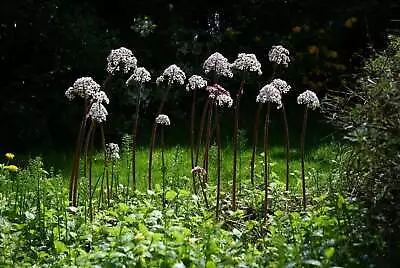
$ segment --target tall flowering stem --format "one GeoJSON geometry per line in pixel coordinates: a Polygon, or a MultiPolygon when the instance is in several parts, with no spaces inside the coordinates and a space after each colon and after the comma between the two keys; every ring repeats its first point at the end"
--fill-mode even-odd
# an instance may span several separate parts
{"type": "Polygon", "coordinates": [[[159,114],[155,120],[156,124],[159,124],[161,127],[161,150],[162,168],[161,166],[162,172],[162,183],[163,197],[162,195],[163,208],[165,208],[165,195],[166,183],[165,179],[166,175],[166,169],[164,153],[164,126],[169,126],[170,124],[170,120],[168,116],[163,114],[159,114]]]}
{"type": "Polygon", "coordinates": [[[262,109],[262,103],[259,103],[257,107],[255,118],[254,126],[253,131],[253,140],[252,153],[250,165],[250,176],[251,184],[254,185],[254,179],[255,161],[256,149],[258,141],[258,133],[260,116],[262,109]]]}
{"type": "Polygon", "coordinates": [[[224,88],[217,84],[213,85],[215,86],[208,87],[210,103],[211,103],[210,108],[215,107],[215,120],[216,134],[217,156],[216,162],[217,184],[216,218],[218,219],[219,215],[220,192],[221,168],[221,145],[220,136],[219,113],[219,108],[224,106],[231,107],[233,103],[233,101],[228,91],[227,92],[224,88]]]}
{"type": "MultiPolygon", "coordinates": [[[[191,168],[193,169],[195,166],[195,155],[194,155],[196,150],[195,143],[195,120],[196,100],[196,95],[197,89],[194,89],[193,92],[192,101],[191,114],[191,118],[190,129],[191,127],[190,133],[191,153],[191,168]]],[[[192,176],[192,184],[194,193],[197,194],[195,179],[195,175],[193,173],[192,176]]]]}
{"type": "Polygon", "coordinates": [[[242,76],[239,89],[236,96],[234,108],[234,118],[233,141],[233,160],[232,183],[232,195],[231,202],[232,210],[236,210],[236,203],[237,165],[237,155],[239,122],[240,106],[240,99],[244,92],[245,74],[247,72],[257,72],[259,76],[262,74],[261,67],[261,63],[259,62],[254,54],[239,53],[237,58],[231,65],[232,69],[239,70],[242,76]]]}
{"type": "Polygon", "coordinates": [[[218,221],[219,215],[219,210],[220,194],[221,174],[221,148],[220,133],[219,118],[219,114],[218,107],[216,104],[215,113],[216,135],[217,155],[216,163],[217,175],[217,187],[216,206],[216,218],[218,221]]]}
{"type": "Polygon", "coordinates": [[[77,138],[75,147],[75,151],[73,159],[73,163],[70,181],[69,196],[69,205],[72,207],[77,207],[77,190],[79,167],[80,158],[81,150],[84,138],[84,135],[86,127],[87,117],[86,118],[87,111],[87,107],[86,109],[87,104],[85,102],[84,113],[83,118],[82,118],[79,131],[77,138]]]}
{"type": "Polygon", "coordinates": [[[264,127],[264,207],[265,209],[264,214],[264,218],[267,219],[268,217],[268,198],[269,178],[269,129],[270,115],[271,105],[269,102],[267,105],[267,109],[264,127]]]}
{"type": "Polygon", "coordinates": [[[104,91],[100,91],[100,85],[95,82],[91,77],[81,77],[74,82],[73,86],[66,90],[65,95],[70,101],[77,97],[84,99],[84,112],[79,131],[75,147],[75,151],[73,160],[73,164],[70,182],[69,201],[71,207],[77,207],[78,180],[79,174],[79,168],[81,151],[83,146],[86,128],[87,119],[90,117],[95,120],[105,120],[108,113],[102,103],[104,102],[108,104],[109,100],[104,91]]]}
{"type": "Polygon", "coordinates": [[[302,128],[300,144],[301,158],[301,176],[302,184],[303,206],[304,211],[306,207],[306,195],[305,178],[304,155],[305,140],[307,121],[308,114],[308,110],[309,108],[313,110],[314,110],[320,106],[320,103],[318,98],[315,93],[309,90],[306,90],[306,91],[300,94],[297,99],[297,103],[300,104],[305,105],[305,109],[304,114],[302,128]]]}
{"type": "Polygon", "coordinates": [[[139,122],[139,114],[142,96],[141,95],[144,85],[144,83],[151,81],[151,76],[149,72],[143,67],[137,67],[131,76],[126,82],[126,87],[132,84],[136,84],[137,86],[136,105],[135,112],[133,120],[134,120],[132,131],[132,190],[135,191],[136,189],[136,156],[137,138],[137,134],[139,122]]]}
{"type": "Polygon", "coordinates": [[[285,190],[288,191],[289,191],[289,172],[290,154],[290,149],[289,130],[288,124],[285,107],[284,103],[282,103],[282,112],[284,124],[284,137],[285,141],[286,157],[286,186],[285,190]]]}
{"type": "MultiPolygon", "coordinates": [[[[195,144],[195,122],[196,100],[196,96],[197,90],[203,88],[207,86],[207,81],[202,78],[202,77],[197,75],[193,75],[188,79],[188,83],[186,86],[186,90],[188,91],[192,90],[193,91],[192,96],[191,117],[190,132],[191,154],[191,164],[192,170],[197,164],[197,159],[195,163],[195,150],[197,154],[197,152],[195,144]]],[[[196,194],[197,190],[196,189],[195,175],[196,174],[192,173],[192,180],[194,193],[196,194]]]]}
{"type": "Polygon", "coordinates": [[[207,114],[209,107],[210,103],[210,99],[209,101],[208,97],[204,105],[201,117],[199,130],[198,133],[196,151],[195,164],[197,167],[200,152],[201,144],[203,137],[204,130],[206,118],[208,113],[207,114]]]}
{"type": "Polygon", "coordinates": [[[271,103],[276,104],[278,109],[282,107],[281,94],[279,90],[271,83],[263,87],[260,91],[256,99],[256,102],[263,103],[267,103],[267,109],[264,127],[264,188],[265,193],[264,200],[264,210],[265,208],[264,215],[266,220],[268,216],[268,197],[269,175],[269,127],[270,117],[271,103]]]}
{"type": "Polygon", "coordinates": [[[243,93],[243,89],[245,81],[244,80],[244,71],[242,74],[242,78],[238,92],[237,91],[234,107],[234,120],[233,141],[233,161],[232,182],[232,193],[231,204],[232,210],[236,210],[236,199],[237,177],[237,158],[238,136],[239,122],[240,104],[240,100],[241,96],[243,93]]]}
{"type": "Polygon", "coordinates": [[[204,153],[203,162],[204,169],[206,170],[206,174],[203,178],[203,183],[208,183],[208,178],[209,168],[208,170],[209,162],[209,148],[211,143],[212,129],[212,121],[213,105],[209,105],[208,111],[207,122],[206,136],[204,153]]]}
{"type": "MultiPolygon", "coordinates": [[[[186,78],[185,74],[179,67],[174,64],[165,69],[162,75],[157,78],[156,81],[157,85],[159,85],[165,81],[167,81],[167,88],[163,96],[163,98],[158,109],[157,114],[158,116],[162,113],[164,106],[167,100],[168,95],[171,88],[174,83],[176,84],[183,85],[186,78]]],[[[148,189],[151,190],[152,188],[152,159],[155,142],[157,129],[157,124],[155,120],[153,123],[150,144],[149,156],[148,173],[148,189]]]]}
{"type": "Polygon", "coordinates": [[[303,207],[304,211],[306,207],[306,194],[305,177],[305,173],[304,156],[306,128],[307,122],[308,108],[306,105],[304,112],[302,127],[300,144],[301,160],[301,173],[302,189],[303,207]]]}
{"type": "MultiPolygon", "coordinates": [[[[282,112],[284,124],[284,137],[286,153],[286,191],[290,190],[289,189],[289,168],[290,156],[289,151],[290,153],[289,136],[289,129],[286,114],[285,106],[283,100],[282,101],[282,112]]],[[[286,94],[291,90],[291,86],[287,84],[287,82],[281,79],[275,79],[272,81],[272,85],[279,90],[282,95],[286,94]]]]}

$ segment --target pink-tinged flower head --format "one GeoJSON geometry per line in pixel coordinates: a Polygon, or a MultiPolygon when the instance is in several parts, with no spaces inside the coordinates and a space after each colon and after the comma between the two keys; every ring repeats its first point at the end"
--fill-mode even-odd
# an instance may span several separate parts
{"type": "Polygon", "coordinates": [[[206,90],[209,92],[209,98],[216,101],[214,102],[219,106],[224,106],[231,107],[233,103],[233,101],[230,95],[230,93],[221,86],[217,84],[212,85],[214,86],[207,86],[206,90]]]}
{"type": "Polygon", "coordinates": [[[278,89],[281,93],[281,94],[285,94],[289,92],[291,88],[291,86],[287,84],[287,82],[281,79],[275,79],[272,81],[272,85],[278,89]]]}
{"type": "Polygon", "coordinates": [[[288,65],[288,63],[290,63],[289,51],[287,49],[280,45],[276,45],[278,46],[273,46],[271,50],[270,50],[268,54],[270,62],[273,62],[277,64],[284,65],[286,68],[288,65]]]}
{"type": "Polygon", "coordinates": [[[193,174],[198,174],[203,176],[207,174],[206,170],[204,168],[197,166],[195,167],[191,170],[192,175],[193,174]]]}
{"type": "Polygon", "coordinates": [[[297,103],[299,104],[303,104],[310,108],[314,110],[320,106],[320,104],[319,100],[317,96],[313,91],[307,90],[306,91],[300,94],[297,99],[297,103]]]}
{"type": "Polygon", "coordinates": [[[230,64],[226,58],[221,54],[217,52],[215,52],[215,53],[208,57],[206,61],[204,62],[203,67],[204,72],[207,74],[214,71],[217,76],[224,76],[229,78],[233,78],[233,73],[232,73],[230,64]]]}
{"type": "Polygon", "coordinates": [[[168,126],[170,125],[170,120],[168,116],[164,114],[159,114],[156,118],[156,120],[155,118],[157,124],[168,126]]]}
{"type": "Polygon", "coordinates": [[[100,85],[93,80],[93,78],[89,77],[82,77],[77,79],[74,83],[72,87],[69,87],[65,93],[65,96],[70,100],[74,99],[76,95],[82,98],[90,100],[96,93],[100,91],[100,85]]]}
{"type": "Polygon", "coordinates": [[[156,84],[158,85],[163,82],[166,81],[167,81],[169,85],[176,83],[180,85],[183,85],[185,81],[186,77],[185,73],[177,65],[173,64],[174,65],[171,65],[164,70],[163,74],[159,76],[156,80],[156,84]]]}
{"type": "Polygon", "coordinates": [[[192,75],[188,80],[188,82],[186,86],[186,90],[188,91],[192,90],[199,89],[203,88],[207,86],[207,82],[203,77],[196,75],[192,75]]]}
{"type": "Polygon", "coordinates": [[[253,72],[257,72],[259,74],[257,75],[262,75],[261,67],[261,63],[259,62],[254,54],[239,53],[237,58],[233,63],[231,66],[234,69],[245,71],[253,72]]]}
{"type": "Polygon", "coordinates": [[[151,80],[151,76],[149,72],[143,67],[139,67],[135,69],[133,73],[130,77],[126,82],[127,87],[128,86],[134,82],[141,84],[142,84],[151,80]]]}
{"type": "Polygon", "coordinates": [[[95,121],[99,123],[105,122],[108,114],[107,110],[101,102],[93,102],[87,115],[90,118],[95,121]]]}
{"type": "Polygon", "coordinates": [[[112,75],[114,75],[120,72],[124,73],[125,74],[134,69],[137,67],[137,60],[134,56],[132,51],[124,47],[123,47],[116,49],[111,51],[111,52],[107,58],[108,65],[107,66],[107,72],[112,75]]]}
{"type": "Polygon", "coordinates": [[[270,84],[265,85],[260,91],[256,99],[256,102],[265,103],[273,103],[277,104],[277,108],[280,109],[282,106],[281,94],[279,90],[270,83],[270,84]]]}

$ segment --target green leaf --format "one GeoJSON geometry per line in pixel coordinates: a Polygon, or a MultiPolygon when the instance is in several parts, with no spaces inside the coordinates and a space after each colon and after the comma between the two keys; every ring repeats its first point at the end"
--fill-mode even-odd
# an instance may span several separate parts
{"type": "Polygon", "coordinates": [[[69,251],[68,250],[68,249],[65,244],[61,241],[57,240],[54,241],[54,246],[57,253],[61,253],[69,251]]]}
{"type": "Polygon", "coordinates": [[[324,254],[326,258],[330,259],[334,254],[335,252],[335,248],[331,247],[330,247],[326,249],[325,250],[324,254]]]}
{"type": "Polygon", "coordinates": [[[174,199],[177,195],[177,193],[173,190],[168,190],[166,193],[166,197],[165,195],[166,200],[170,201],[174,199]]]}
{"type": "Polygon", "coordinates": [[[208,260],[206,264],[206,268],[216,268],[217,267],[214,261],[210,260],[208,260]]]}

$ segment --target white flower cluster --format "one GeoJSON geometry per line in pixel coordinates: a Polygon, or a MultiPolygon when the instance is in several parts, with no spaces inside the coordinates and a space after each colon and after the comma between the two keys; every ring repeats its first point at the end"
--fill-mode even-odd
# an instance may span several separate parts
{"type": "Polygon", "coordinates": [[[203,67],[204,72],[207,74],[212,71],[214,71],[216,75],[221,76],[229,77],[229,78],[233,77],[233,74],[231,70],[231,66],[227,59],[221,54],[217,52],[215,52],[204,62],[203,67]]]}
{"type": "Polygon", "coordinates": [[[156,118],[156,120],[155,118],[157,124],[168,126],[170,125],[170,120],[168,116],[164,114],[159,114],[156,118]]]}
{"type": "Polygon", "coordinates": [[[188,80],[188,82],[186,86],[186,90],[188,91],[192,90],[199,89],[203,88],[207,86],[207,82],[203,77],[196,75],[192,75],[188,80]]]}
{"type": "Polygon", "coordinates": [[[285,94],[289,92],[291,88],[291,86],[287,84],[287,82],[281,79],[274,79],[271,84],[278,89],[281,93],[281,94],[285,94]]]}
{"type": "Polygon", "coordinates": [[[207,173],[205,169],[199,166],[197,166],[195,167],[191,170],[192,175],[193,174],[206,175],[207,173]]]}
{"type": "Polygon", "coordinates": [[[130,77],[126,82],[126,84],[127,86],[133,83],[134,81],[138,83],[143,83],[148,82],[152,79],[151,78],[150,72],[149,72],[143,67],[139,67],[135,69],[133,73],[130,77]]]}
{"type": "Polygon", "coordinates": [[[173,64],[164,70],[163,74],[156,79],[156,84],[158,85],[161,83],[165,81],[168,81],[168,84],[172,85],[174,83],[178,83],[179,85],[183,85],[186,78],[186,76],[185,74],[177,65],[173,64]]]}
{"type": "Polygon", "coordinates": [[[107,159],[112,160],[118,160],[120,159],[119,152],[119,148],[118,144],[113,143],[109,143],[105,145],[106,155],[107,159]]]}
{"type": "Polygon", "coordinates": [[[133,56],[133,52],[125,47],[121,47],[121,48],[113,50],[111,52],[107,58],[108,63],[107,68],[107,72],[111,74],[111,75],[115,75],[116,73],[121,71],[126,74],[127,73],[132,69],[135,69],[137,66],[137,59],[133,56]]]}
{"type": "Polygon", "coordinates": [[[265,85],[260,91],[256,99],[256,102],[265,103],[274,103],[278,105],[277,107],[279,110],[282,106],[282,99],[280,91],[270,83],[270,84],[265,85]]]}
{"type": "Polygon", "coordinates": [[[269,61],[284,65],[286,68],[288,65],[288,63],[290,63],[289,51],[287,49],[280,45],[276,45],[278,46],[273,46],[268,55],[269,55],[269,61]]]}
{"type": "Polygon", "coordinates": [[[320,104],[319,100],[317,96],[313,91],[307,90],[306,91],[300,94],[297,99],[297,103],[307,105],[307,107],[312,109],[314,110],[320,106],[320,104]]]}
{"type": "Polygon", "coordinates": [[[253,72],[257,72],[259,74],[257,75],[262,75],[261,67],[261,63],[259,62],[254,54],[239,53],[237,59],[232,63],[231,67],[234,69],[240,70],[253,72]]]}
{"type": "Polygon", "coordinates": [[[69,100],[73,100],[76,96],[78,96],[82,98],[89,99],[96,93],[100,91],[100,85],[93,80],[93,78],[89,77],[82,77],[77,79],[74,83],[72,87],[69,87],[65,93],[65,95],[69,100]]]}
{"type": "Polygon", "coordinates": [[[106,121],[106,117],[108,114],[107,110],[101,102],[93,102],[87,115],[87,117],[88,117],[95,121],[99,123],[101,123],[106,121]]]}
{"type": "Polygon", "coordinates": [[[215,101],[217,105],[222,107],[223,106],[231,107],[233,103],[233,101],[230,95],[230,93],[221,86],[217,84],[212,85],[214,86],[209,86],[208,85],[207,90],[209,93],[209,98],[215,101]]]}
{"type": "Polygon", "coordinates": [[[97,102],[109,104],[109,99],[105,93],[104,91],[99,91],[95,93],[94,93],[92,97],[92,101],[95,102],[97,102]]]}

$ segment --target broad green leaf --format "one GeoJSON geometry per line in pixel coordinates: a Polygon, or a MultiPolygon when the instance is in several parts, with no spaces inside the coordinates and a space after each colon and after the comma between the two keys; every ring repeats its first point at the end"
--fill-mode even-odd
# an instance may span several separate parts
{"type": "Polygon", "coordinates": [[[173,190],[168,190],[166,193],[166,197],[165,195],[166,200],[170,201],[174,199],[177,195],[177,193],[173,190]]]}
{"type": "Polygon", "coordinates": [[[61,253],[69,251],[68,250],[68,249],[65,244],[62,241],[56,240],[54,242],[55,251],[56,249],[57,253],[61,253]]]}

